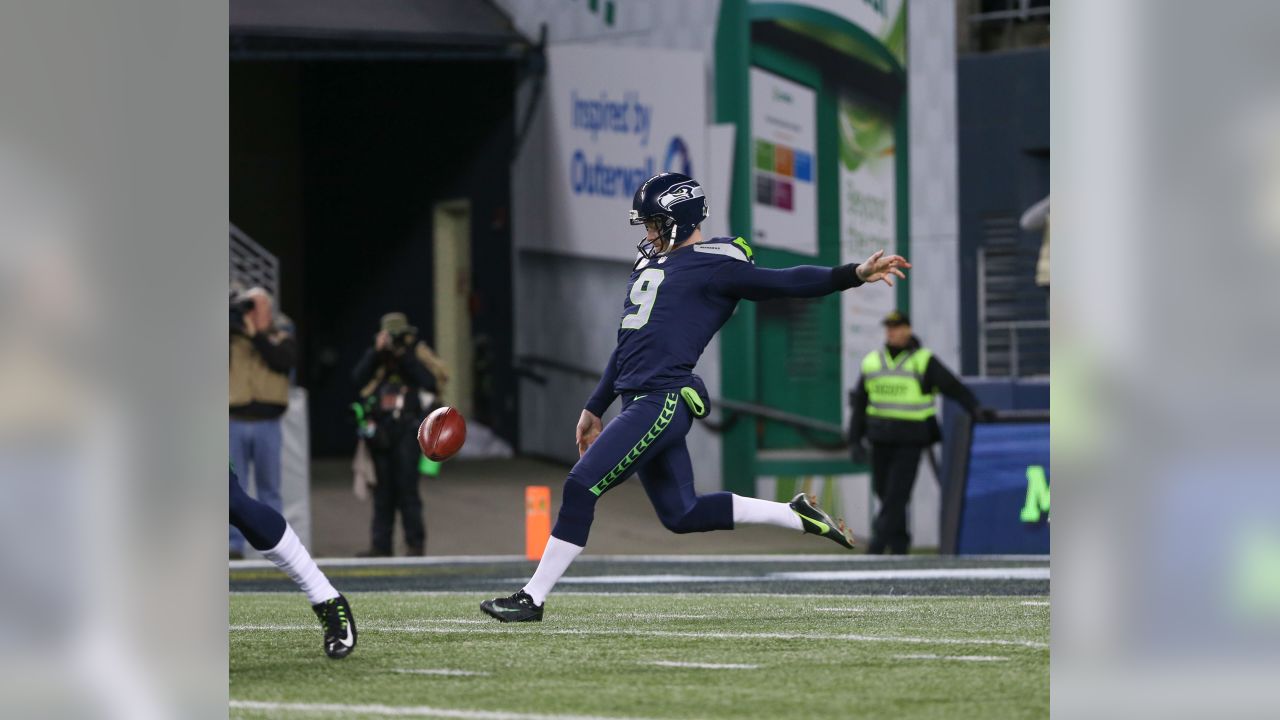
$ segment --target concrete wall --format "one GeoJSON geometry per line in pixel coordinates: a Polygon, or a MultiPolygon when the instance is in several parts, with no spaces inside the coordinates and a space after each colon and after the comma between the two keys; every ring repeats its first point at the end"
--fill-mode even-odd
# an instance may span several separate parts
{"type": "MultiPolygon", "coordinates": [[[[958,374],[960,353],[957,109],[955,4],[947,2],[911,2],[908,6],[908,77],[910,162],[910,259],[914,266],[911,272],[911,317],[915,331],[940,360],[958,374]]],[[[914,544],[922,546],[937,545],[941,498],[937,481],[927,460],[923,460],[909,510],[914,544]]]]}
{"type": "MultiPolygon", "coordinates": [[[[535,111],[528,135],[512,166],[512,200],[513,262],[516,305],[515,357],[539,356],[600,373],[613,348],[631,264],[545,251],[540,240],[557,231],[546,219],[547,193],[552,191],[543,180],[548,176],[551,147],[544,93],[535,111]]],[[[708,73],[708,88],[714,87],[710,73],[718,2],[653,1],[621,0],[615,3],[614,24],[606,25],[602,11],[591,13],[586,4],[548,0],[528,2],[497,0],[521,32],[536,39],[545,22],[550,44],[606,44],[628,47],[692,50],[703,54],[702,71],[708,73]]],[[[572,462],[578,457],[573,440],[574,425],[596,382],[544,367],[535,368],[546,384],[523,380],[520,385],[520,450],[572,462]]],[[[697,425],[688,437],[699,490],[715,490],[721,486],[720,439],[697,425]]],[[[714,397],[719,395],[719,342],[713,339],[697,369],[714,397]]],[[[630,248],[642,235],[620,215],[617,226],[599,228],[611,241],[630,248]]],[[[517,116],[523,116],[535,89],[535,81],[526,80],[517,90],[517,116]]],[[[714,207],[728,208],[728,197],[708,196],[715,217],[723,217],[714,207]]],[[[692,102],[706,102],[708,117],[714,117],[711,92],[704,98],[688,98],[692,102]]],[[[618,411],[616,402],[606,419],[618,411]]],[[[725,232],[709,225],[710,232],[725,232]]]]}

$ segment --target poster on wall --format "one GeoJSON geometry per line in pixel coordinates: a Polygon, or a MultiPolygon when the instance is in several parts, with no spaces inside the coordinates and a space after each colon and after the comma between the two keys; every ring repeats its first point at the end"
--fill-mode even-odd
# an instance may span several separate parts
{"type": "MultiPolygon", "coordinates": [[[[840,97],[838,107],[841,249],[841,263],[861,262],[880,248],[891,254],[896,251],[896,179],[894,121],[890,116],[852,98],[840,97]]],[[[842,375],[845,388],[852,388],[859,378],[861,361],[865,354],[883,344],[884,332],[880,323],[884,316],[896,307],[896,291],[883,284],[877,284],[866,291],[841,293],[842,313],[842,375]]],[[[850,411],[845,402],[844,422],[847,427],[850,411]]]]}
{"type": "Polygon", "coordinates": [[[812,89],[754,67],[750,71],[752,153],[753,243],[816,257],[818,250],[816,147],[816,95],[812,89]]]}
{"type": "MultiPolygon", "coordinates": [[[[565,254],[629,261],[635,258],[635,246],[645,233],[627,223],[634,192],[647,178],[664,171],[680,172],[696,178],[707,176],[704,60],[700,53],[677,51],[654,52],[610,46],[567,45],[550,47],[547,96],[549,164],[546,181],[548,237],[532,239],[534,244],[565,254]]],[[[728,203],[728,198],[708,198],[708,203],[728,203]]]]}

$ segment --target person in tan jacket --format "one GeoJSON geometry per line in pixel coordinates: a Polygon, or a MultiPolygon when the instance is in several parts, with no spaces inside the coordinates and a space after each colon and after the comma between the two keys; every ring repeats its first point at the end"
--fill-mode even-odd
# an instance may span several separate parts
{"type": "MultiPolygon", "coordinates": [[[[296,361],[296,343],[289,333],[275,326],[273,300],[263,288],[255,287],[232,298],[229,352],[229,432],[231,461],[244,478],[252,465],[258,500],[278,512],[282,511],[281,486],[281,417],[288,409],[289,373],[296,361]]],[[[232,527],[229,538],[230,557],[243,556],[244,536],[232,527]]]]}

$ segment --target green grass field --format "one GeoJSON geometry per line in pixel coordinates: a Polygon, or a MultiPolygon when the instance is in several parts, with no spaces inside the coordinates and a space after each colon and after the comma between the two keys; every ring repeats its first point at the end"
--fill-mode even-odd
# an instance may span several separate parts
{"type": "Polygon", "coordinates": [[[1046,596],[929,597],[699,594],[558,594],[550,600],[545,622],[505,626],[483,616],[476,606],[488,593],[437,593],[366,592],[349,594],[360,631],[358,650],[345,661],[329,661],[320,650],[320,628],[301,594],[289,593],[233,593],[230,598],[230,716],[246,718],[326,716],[351,718],[432,717],[519,719],[555,716],[618,718],[1046,718],[1049,710],[1049,609],[1046,596]]]}

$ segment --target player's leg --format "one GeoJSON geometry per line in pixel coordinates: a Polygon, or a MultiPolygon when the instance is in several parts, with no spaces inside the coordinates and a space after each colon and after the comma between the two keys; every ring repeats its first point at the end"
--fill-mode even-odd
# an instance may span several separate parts
{"type": "MultiPolygon", "coordinates": [[[[247,423],[231,419],[229,423],[229,455],[232,467],[237,468],[243,473],[248,473],[251,442],[246,427],[247,423]]],[[[229,553],[232,558],[238,558],[243,556],[245,539],[243,534],[232,524],[229,528],[229,553]]]]}
{"type": "Polygon", "coordinates": [[[698,496],[695,491],[692,466],[685,442],[681,441],[652,458],[638,471],[647,493],[665,527],[676,533],[700,532],[723,529],[749,524],[769,525],[819,535],[848,548],[853,548],[853,541],[843,523],[832,518],[801,493],[787,503],[751,498],[725,492],[698,496]]]}
{"type": "Polygon", "coordinates": [[[309,554],[283,516],[265,504],[250,497],[243,489],[233,471],[229,475],[229,519],[231,524],[241,530],[250,544],[286,574],[303,590],[322,624],[324,631],[324,650],[329,657],[339,659],[349,654],[356,645],[355,622],[347,600],[335,590],[309,554]]]}
{"type": "MultiPolygon", "coordinates": [[[[700,496],[696,494],[692,465],[685,440],[681,439],[652,457],[638,470],[639,478],[663,526],[677,534],[734,529],[737,519],[737,496],[727,492],[718,492],[700,496]]],[[[785,505],[779,504],[794,518],[794,514],[785,505]]],[[[794,529],[800,530],[797,518],[794,529]]]]}
{"type": "Polygon", "coordinates": [[[571,470],[565,483],[557,520],[534,575],[519,592],[507,598],[497,598],[480,603],[484,612],[502,621],[540,621],[545,598],[586,545],[594,518],[595,504],[602,495],[628,478],[646,452],[658,442],[677,416],[678,394],[652,394],[624,404],[622,412],[605,426],[602,433],[571,470]]]}

